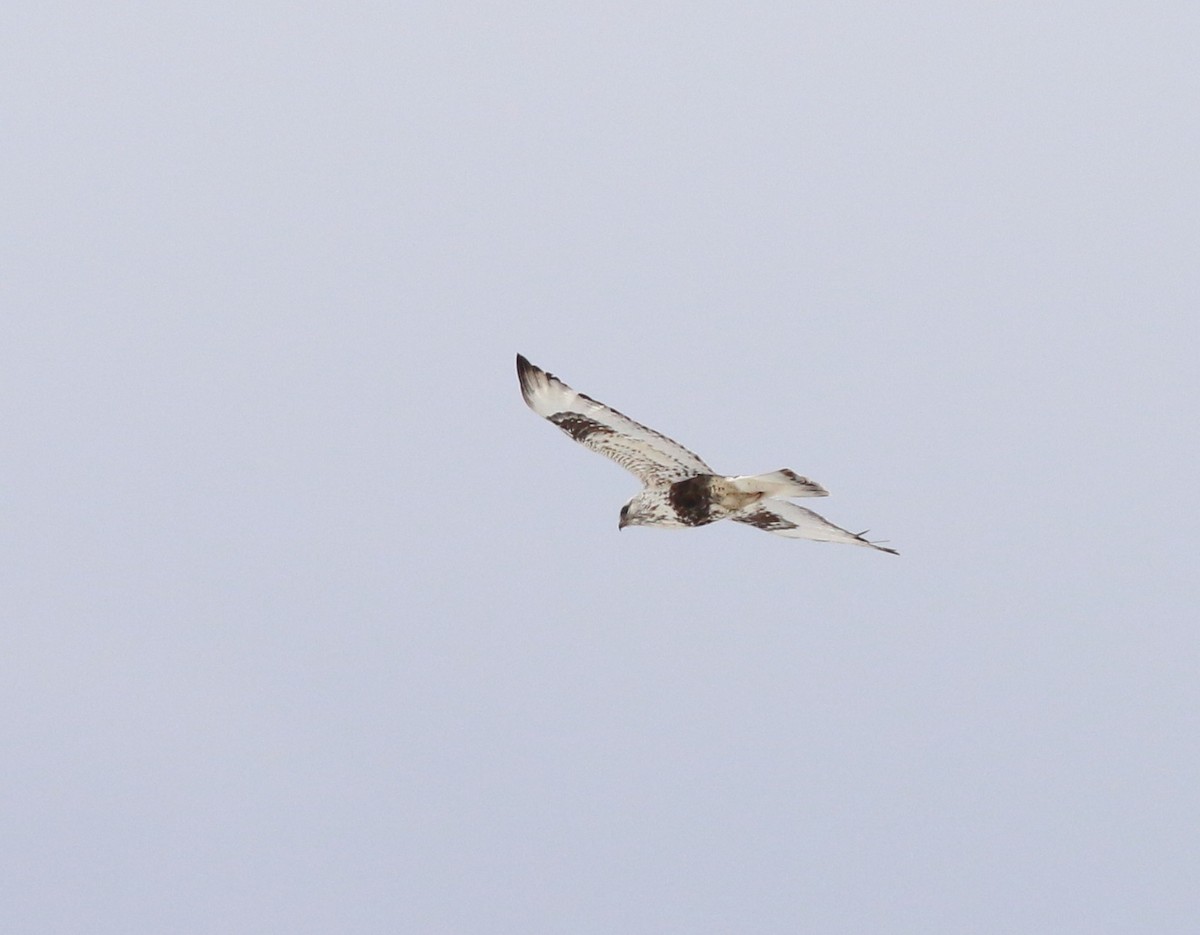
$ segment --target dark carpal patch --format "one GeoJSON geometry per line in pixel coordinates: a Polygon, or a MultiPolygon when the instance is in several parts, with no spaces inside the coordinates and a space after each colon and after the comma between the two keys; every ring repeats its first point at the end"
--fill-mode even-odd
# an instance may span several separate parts
{"type": "Polygon", "coordinates": [[[548,419],[578,442],[584,442],[591,436],[598,433],[612,434],[612,429],[586,416],[568,412],[553,414],[548,419]]]}
{"type": "Polygon", "coordinates": [[[784,530],[795,528],[795,524],[788,521],[776,514],[765,510],[758,510],[748,515],[738,517],[739,521],[768,532],[784,530]]]}
{"type": "Polygon", "coordinates": [[[680,521],[686,525],[693,526],[703,525],[714,521],[711,511],[712,505],[711,476],[702,474],[672,484],[668,490],[668,499],[680,521]]]}

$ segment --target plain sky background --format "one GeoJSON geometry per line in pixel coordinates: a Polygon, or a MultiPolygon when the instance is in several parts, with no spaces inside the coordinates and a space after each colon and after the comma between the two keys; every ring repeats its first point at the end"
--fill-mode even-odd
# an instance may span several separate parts
{"type": "Polygon", "coordinates": [[[0,929],[6,933],[1089,933],[1195,933],[1200,925],[1200,642],[1197,623],[1197,303],[1200,296],[1200,13],[1194,3],[18,3],[0,12],[1,396],[0,929]],[[616,528],[637,481],[535,418],[519,400],[515,352],[681,441],[730,474],[794,467],[832,490],[818,506],[832,521],[891,541],[902,555],[781,539],[728,523],[687,533],[616,528]]]}

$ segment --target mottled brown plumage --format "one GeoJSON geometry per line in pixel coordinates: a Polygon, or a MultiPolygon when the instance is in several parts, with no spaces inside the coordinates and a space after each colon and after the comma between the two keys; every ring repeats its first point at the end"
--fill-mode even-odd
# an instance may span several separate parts
{"type": "Polygon", "coordinates": [[[613,460],[640,478],[645,487],[622,508],[619,526],[638,525],[681,528],[706,525],[727,518],[785,537],[850,543],[896,554],[893,550],[834,525],[817,514],[790,502],[787,498],[826,496],[826,489],[786,468],[761,475],[727,476],[716,474],[699,456],[668,437],[575,390],[517,354],[517,370],[523,397],[528,406],[582,445],[613,460]]]}

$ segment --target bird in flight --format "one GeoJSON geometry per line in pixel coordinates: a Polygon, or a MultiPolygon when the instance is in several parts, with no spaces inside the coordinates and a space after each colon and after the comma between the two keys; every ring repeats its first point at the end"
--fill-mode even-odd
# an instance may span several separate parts
{"type": "Polygon", "coordinates": [[[727,518],[783,537],[855,544],[894,554],[899,552],[837,526],[812,511],[792,503],[789,498],[827,497],[825,488],[787,468],[765,474],[738,476],[717,475],[699,456],[668,437],[579,392],[518,354],[515,362],[525,404],[582,445],[614,461],[641,479],[644,488],[621,508],[619,528],[636,525],[676,528],[702,526],[727,518]]]}

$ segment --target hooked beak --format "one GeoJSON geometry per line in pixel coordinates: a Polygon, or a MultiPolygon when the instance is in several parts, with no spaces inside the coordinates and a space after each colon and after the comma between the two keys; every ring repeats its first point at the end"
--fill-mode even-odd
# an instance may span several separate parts
{"type": "Polygon", "coordinates": [[[627,523],[624,517],[620,517],[618,529],[620,530],[626,527],[627,523]]]}

